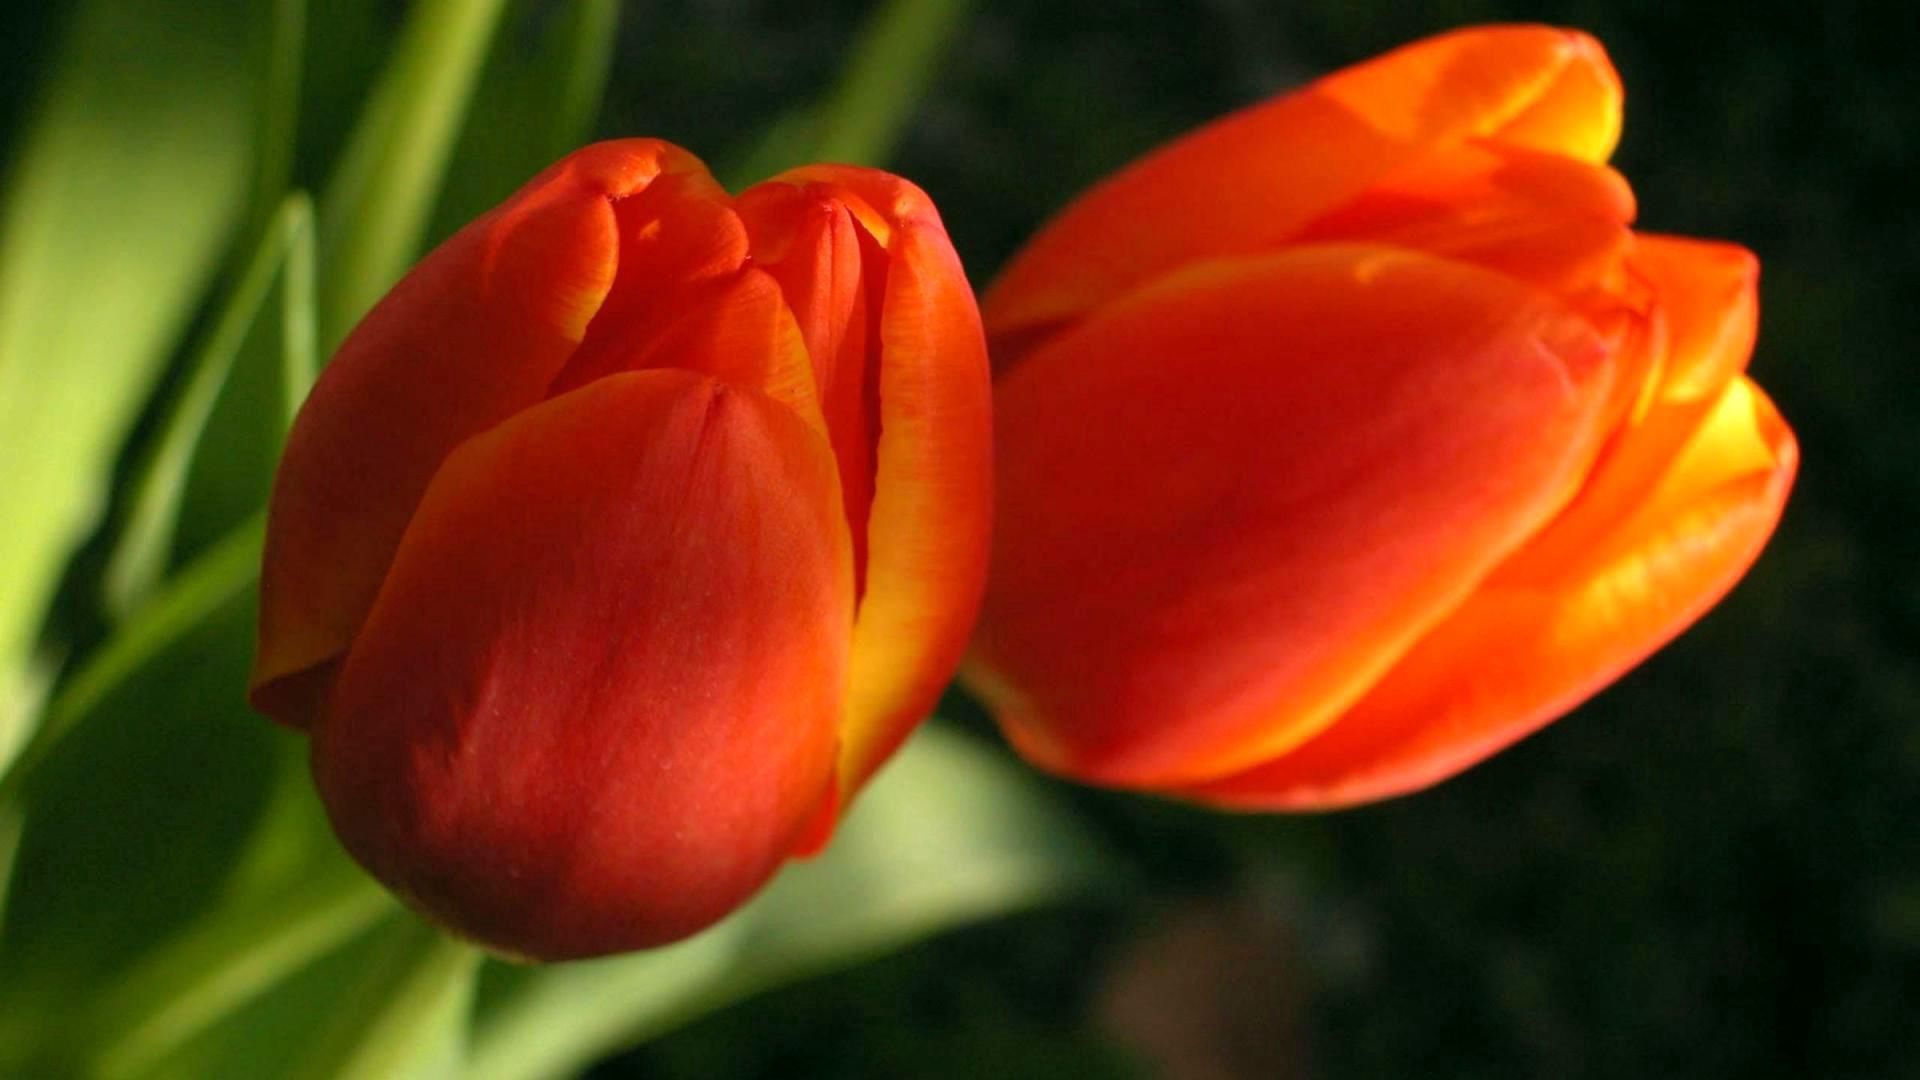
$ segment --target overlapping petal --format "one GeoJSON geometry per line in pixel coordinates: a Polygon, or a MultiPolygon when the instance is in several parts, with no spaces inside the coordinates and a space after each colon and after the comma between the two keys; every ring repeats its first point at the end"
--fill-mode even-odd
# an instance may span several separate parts
{"type": "Polygon", "coordinates": [[[930,200],[916,186],[886,173],[841,166],[809,166],[774,179],[816,197],[830,196],[855,222],[872,291],[865,295],[865,329],[848,330],[848,341],[863,333],[868,349],[855,397],[851,363],[843,359],[836,375],[842,411],[863,410],[872,439],[872,501],[867,516],[851,515],[866,537],[840,776],[843,793],[857,789],[931,709],[964,651],[984,587],[992,496],[991,409],[984,338],[965,273],[930,200]]]}
{"type": "MultiPolygon", "coordinates": [[[[1514,146],[1601,162],[1618,136],[1621,96],[1617,77],[1597,43],[1583,34],[1538,26],[1472,28],[1422,41],[1216,121],[1138,160],[1081,197],[1036,235],[987,292],[982,309],[996,339],[1029,333],[1074,319],[1192,261],[1273,250],[1318,218],[1364,192],[1374,183],[1448,146],[1495,135],[1514,146]]],[[[995,356],[998,371],[1019,355],[995,356]]]]}
{"type": "Polygon", "coordinates": [[[254,704],[287,723],[306,724],[325,689],[324,670],[343,653],[371,605],[402,534],[431,478],[456,445],[544,398],[549,384],[576,350],[612,285],[620,252],[613,204],[665,174],[699,167],[685,152],[651,139],[599,144],[552,167],[495,210],[467,226],[423,261],[363,319],[326,369],[295,426],[276,479],[263,573],[259,649],[251,682],[254,704]]]}
{"type": "Polygon", "coordinates": [[[1188,791],[1195,798],[1246,808],[1303,809],[1339,806],[1412,791],[1452,775],[1557,718],[1660,647],[1708,610],[1750,566],[1775,526],[1797,465],[1797,445],[1769,401],[1752,383],[1739,377],[1709,409],[1674,409],[1628,437],[1657,442],[1671,440],[1670,424],[1684,429],[1677,454],[1644,455],[1627,448],[1620,458],[1656,466],[1616,481],[1636,488],[1637,499],[1579,504],[1401,659],[1370,692],[1324,733],[1271,762],[1188,791]]]}
{"type": "Polygon", "coordinates": [[[730,197],[691,155],[655,141],[595,145],[572,155],[422,261],[356,330],[303,408],[271,508],[255,703],[313,733],[316,778],[339,835],[367,868],[431,917],[488,946],[545,960],[594,955],[676,940],[735,908],[787,858],[824,845],[845,802],[926,713],[956,665],[984,583],[991,461],[985,345],[972,295],[930,202],[913,186],[865,168],[806,169],[730,197]]]}
{"type": "Polygon", "coordinates": [[[1134,296],[1056,338],[998,384],[997,427],[1003,459],[995,567],[968,671],[1022,751],[1045,766],[1098,781],[1137,784],[1192,782],[1251,765],[1309,737],[1332,720],[1503,558],[1560,509],[1592,453],[1612,373],[1603,344],[1584,319],[1546,294],[1505,275],[1395,249],[1333,245],[1201,267],[1134,296]]]}
{"type": "Polygon", "coordinates": [[[771,399],[687,371],[653,370],[613,375],[529,409],[457,450],[432,482],[344,668],[324,719],[314,727],[316,776],[340,835],[367,866],[427,912],[465,934],[551,960],[647,945],[685,935],[730,910],[774,871],[831,785],[852,618],[849,550],[831,453],[821,435],[771,399]]]}

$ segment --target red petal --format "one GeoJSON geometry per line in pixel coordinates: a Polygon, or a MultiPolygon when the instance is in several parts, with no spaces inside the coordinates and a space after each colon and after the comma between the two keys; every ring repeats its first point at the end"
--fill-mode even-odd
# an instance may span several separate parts
{"type": "Polygon", "coordinates": [[[1634,196],[1624,179],[1605,166],[1490,142],[1477,142],[1438,153],[1381,181],[1357,199],[1315,222],[1300,235],[1303,242],[1359,241],[1411,248],[1499,270],[1569,299],[1612,283],[1633,244],[1634,196]]]}
{"type": "Polygon", "coordinates": [[[993,571],[968,673],[1021,750],[1048,768],[1097,781],[1149,785],[1196,781],[1253,764],[1303,740],[1332,720],[1505,556],[1563,506],[1590,454],[1611,371],[1588,323],[1546,295],[1504,276],[1403,251],[1332,246],[1213,266],[1144,291],[1058,337],[997,385],[999,496],[993,571]]]}
{"type": "Polygon", "coordinates": [[[983,301],[987,324],[997,339],[1070,320],[1191,261],[1268,251],[1288,241],[1317,217],[1357,196],[1378,180],[1444,146],[1485,135],[1521,146],[1601,161],[1619,129],[1619,83],[1597,42],[1579,33],[1525,26],[1468,29],[1418,42],[1214,122],[1140,159],[1082,196],[1037,235],[998,279],[983,301]]]}
{"type": "Polygon", "coordinates": [[[1745,368],[1754,345],[1758,318],[1758,262],[1751,252],[1736,245],[1676,237],[1641,234],[1637,239],[1631,263],[1650,283],[1666,318],[1670,340],[1668,365],[1659,395],[1670,401],[1698,401],[1716,398],[1732,377],[1745,368]]]}
{"type": "Polygon", "coordinates": [[[648,185],[662,170],[700,167],[684,152],[654,140],[630,140],[587,147],[549,169],[501,206],[466,227],[424,259],[356,327],[321,377],[295,425],[275,483],[263,571],[259,649],[251,681],[254,704],[284,722],[304,724],[317,708],[329,679],[297,676],[342,654],[371,606],[400,537],[431,477],[456,445],[536,402],[576,347],[613,281],[618,241],[610,203],[648,185]]]}
{"type": "Polygon", "coordinates": [[[1373,690],[1325,733],[1271,762],[1189,792],[1193,797],[1239,807],[1302,809],[1347,805],[1411,791],[1453,775],[1558,717],[1618,677],[1708,611],[1753,562],[1776,523],[1798,462],[1796,441],[1758,388],[1739,377],[1709,410],[1696,406],[1664,409],[1631,434],[1619,454],[1563,517],[1486,582],[1475,596],[1417,645],[1373,690]]]}
{"type": "Polygon", "coordinates": [[[548,960],[652,946],[696,931],[740,903],[778,867],[830,784],[852,611],[847,547],[831,456],[821,437],[769,399],[681,371],[616,374],[531,409],[458,450],[432,482],[314,735],[314,773],[340,836],[366,867],[431,917],[496,948],[548,960]]]}
{"type": "Polygon", "coordinates": [[[866,582],[859,608],[840,773],[843,793],[855,792],[930,711],[960,661],[984,588],[992,508],[992,428],[988,367],[979,317],[965,272],[930,201],[915,185],[880,171],[837,166],[813,166],[776,178],[784,182],[822,185],[835,191],[864,229],[886,248],[885,281],[872,343],[877,412],[873,500],[867,524],[866,582]]]}

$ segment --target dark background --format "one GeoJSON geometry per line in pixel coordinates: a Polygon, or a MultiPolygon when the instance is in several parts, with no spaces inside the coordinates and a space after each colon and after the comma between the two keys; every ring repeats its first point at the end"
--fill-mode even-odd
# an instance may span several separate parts
{"type": "MultiPolygon", "coordinates": [[[[1732,597],[1675,645],[1549,731],[1437,790],[1369,809],[1313,818],[1225,818],[1164,803],[1082,791],[1072,795],[1137,872],[1132,890],[1099,903],[967,930],[857,970],[744,1003],[599,1069],[598,1076],[1423,1076],[1911,1076],[1920,1008],[1920,514],[1920,400],[1914,396],[1920,221],[1912,201],[1920,108],[1920,20],[1905,5],[1428,0],[1395,4],[1039,0],[983,4],[945,62],[892,166],[931,192],[980,286],[1042,219],[1090,181],[1197,122],[1410,39],[1469,22],[1533,19],[1589,29],[1607,45],[1628,86],[1627,129],[1615,162],[1637,187],[1645,228],[1740,240],[1764,260],[1762,336],[1752,370],[1800,435],[1805,464],[1777,539],[1732,597]]],[[[602,125],[605,134],[658,134],[698,149],[724,170],[771,115],[829,83],[866,4],[630,4],[602,125]]]]}

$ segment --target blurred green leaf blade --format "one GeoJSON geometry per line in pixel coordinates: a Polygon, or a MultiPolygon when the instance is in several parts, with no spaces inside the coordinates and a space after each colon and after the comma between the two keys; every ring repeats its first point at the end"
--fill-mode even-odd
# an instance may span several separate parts
{"type": "Polygon", "coordinates": [[[482,954],[407,913],[395,911],[383,929],[380,956],[366,969],[360,986],[336,1002],[323,1032],[300,1054],[290,1075],[298,1080],[418,1080],[461,1077],[471,1005],[482,954]]]}
{"type": "Polygon", "coordinates": [[[25,823],[0,943],[0,1074],[17,1074],[17,1066],[43,1052],[69,1002],[86,998],[101,982],[198,917],[228,880],[272,788],[276,747],[289,737],[247,712],[243,690],[251,649],[260,530],[257,520],[184,571],[114,635],[49,704],[47,722],[16,771],[0,782],[0,807],[25,809],[25,823]]]}
{"type": "Polygon", "coordinates": [[[485,1080],[566,1076],[608,1052],[654,1037],[701,1014],[774,986],[870,958],[948,928],[1064,899],[1107,879],[1114,872],[1085,831],[1039,789],[1036,777],[969,738],[931,725],[914,738],[860,799],[827,852],[816,860],[791,866],[759,899],[703,934],[663,950],[534,970],[491,964],[483,981],[468,1076],[485,1080]]]}
{"type": "Polygon", "coordinates": [[[321,199],[318,229],[318,332],[322,350],[329,355],[350,328],[417,256],[491,41],[505,7],[505,0],[419,0],[412,10],[394,52],[376,85],[321,199]]]}
{"type": "Polygon", "coordinates": [[[187,930],[153,952],[95,996],[75,1030],[75,1048],[88,1056],[87,1073],[105,1078],[141,1076],[181,1046],[286,980],[395,910],[391,897],[338,853],[273,889],[241,889],[222,903],[214,905],[187,930]]]}
{"type": "Polygon", "coordinates": [[[250,162],[249,4],[236,0],[161,6],[138,0],[88,0],[78,6],[0,194],[0,468],[8,477],[9,526],[0,532],[0,767],[27,733],[20,683],[61,567],[102,506],[114,453],[211,275],[242,210],[250,162]]]}
{"type": "Polygon", "coordinates": [[[129,511],[104,574],[107,609],[122,616],[136,609],[157,587],[172,565],[197,553],[264,505],[284,432],[285,402],[303,394],[313,356],[311,275],[312,211],[305,194],[296,193],[283,201],[189,367],[187,377],[134,477],[129,511]],[[267,303],[276,283],[283,301],[278,306],[267,303]]]}
{"type": "Polygon", "coordinates": [[[536,0],[515,0],[508,11],[475,93],[472,114],[485,120],[464,126],[430,235],[435,243],[493,207],[537,173],[584,142],[591,134],[612,62],[619,11],[618,0],[564,0],[558,4],[536,0]]]}
{"type": "Polygon", "coordinates": [[[946,48],[967,27],[973,0],[892,0],[879,6],[859,32],[837,85],[819,102],[793,110],[778,118],[735,165],[725,170],[729,182],[740,186],[804,163],[825,162],[885,166],[929,88],[946,48]]]}

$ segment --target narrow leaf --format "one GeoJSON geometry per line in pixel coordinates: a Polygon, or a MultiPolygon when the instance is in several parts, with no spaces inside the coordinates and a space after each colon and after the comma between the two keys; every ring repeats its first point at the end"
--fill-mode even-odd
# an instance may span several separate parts
{"type": "Polygon", "coordinates": [[[320,204],[318,340],[328,355],[365,310],[389,287],[417,254],[491,39],[504,8],[504,0],[418,0],[320,204]]]}
{"type": "Polygon", "coordinates": [[[938,70],[943,53],[964,28],[971,14],[971,0],[888,0],[860,30],[838,83],[822,101],[793,110],[775,120],[745,156],[724,172],[730,183],[749,183],[802,163],[820,161],[881,166],[888,162],[938,70]]]}
{"type": "Polygon", "coordinates": [[[137,0],[84,0],[76,10],[0,191],[0,474],[7,477],[7,527],[0,530],[0,769],[19,744],[31,719],[20,687],[43,615],[65,561],[101,508],[114,454],[237,226],[250,162],[247,28],[252,5],[236,0],[176,5],[137,0]]]}
{"type": "Polygon", "coordinates": [[[242,691],[252,637],[260,531],[258,521],[189,566],[80,667],[47,706],[48,720],[16,769],[0,782],[0,812],[25,812],[0,943],[0,1075],[67,1075],[63,1034],[78,1001],[85,1001],[197,919],[227,890],[259,814],[270,804],[279,750],[294,738],[247,712],[242,691]]]}
{"type": "Polygon", "coordinates": [[[305,878],[273,892],[241,896],[214,907],[185,932],[154,952],[100,993],[77,1026],[78,1046],[91,1050],[88,1074],[108,1078],[138,1076],[190,1039],[395,910],[390,896],[340,855],[305,878]]]}
{"type": "Polygon", "coordinates": [[[382,953],[353,993],[336,1002],[326,1030],[304,1056],[297,1058],[292,1075],[301,1080],[405,1080],[466,1075],[459,1065],[465,1046],[468,1016],[481,954],[402,911],[389,917],[382,953]]]}
{"type": "Polygon", "coordinates": [[[249,206],[248,235],[258,235],[269,223],[289,189],[297,143],[303,54],[306,46],[307,0],[270,0],[271,6],[263,28],[263,59],[260,65],[260,91],[255,130],[256,157],[249,206]]]}
{"type": "Polygon", "coordinates": [[[201,626],[213,613],[248,591],[256,582],[265,521],[256,518],[192,565],[127,621],[65,684],[46,709],[46,722],[37,730],[12,771],[0,778],[0,806],[15,798],[36,765],[113,692],[182,637],[201,626]]]}
{"type": "Polygon", "coordinates": [[[429,239],[436,242],[504,199],[533,175],[586,140],[597,116],[615,46],[619,4],[614,0],[515,0],[495,43],[474,96],[472,113],[486,122],[468,124],[461,135],[429,239]]]}
{"type": "MultiPolygon", "coordinates": [[[[297,316],[280,319],[280,340],[252,351],[247,361],[267,367],[265,374],[276,380],[302,377],[293,367],[311,363],[310,319],[299,318],[295,308],[309,306],[294,295],[301,285],[288,264],[296,252],[311,252],[312,206],[303,194],[294,194],[282,204],[231,293],[205,342],[191,361],[188,377],[135,475],[131,508],[106,568],[104,583],[109,610],[124,617],[150,595],[167,570],[195,456],[212,416],[276,279],[282,283],[283,301],[279,311],[297,316]]],[[[268,470],[278,450],[278,437],[251,449],[268,470]]],[[[220,447],[221,467],[231,470],[236,448],[230,444],[220,447]]],[[[279,432],[278,417],[269,409],[269,431],[279,432]]],[[[258,412],[258,403],[245,401],[246,411],[258,412]]],[[[259,476],[255,485],[264,491],[267,477],[259,476]]],[[[198,522],[204,529],[216,523],[198,522]]]]}
{"type": "Polygon", "coordinates": [[[813,152],[819,160],[874,165],[884,164],[925,94],[945,49],[967,22],[971,0],[893,0],[880,9],[862,32],[840,83],[824,105],[819,140],[813,152]]]}

